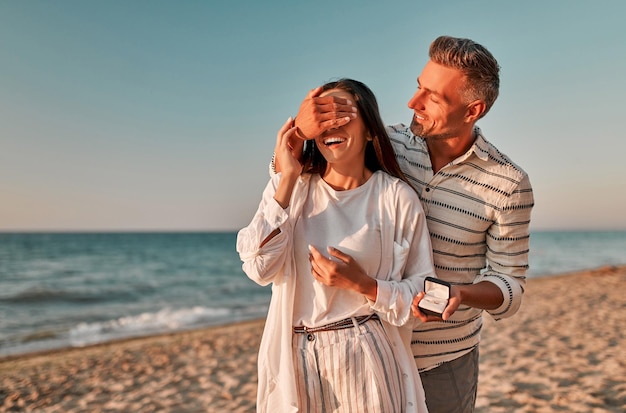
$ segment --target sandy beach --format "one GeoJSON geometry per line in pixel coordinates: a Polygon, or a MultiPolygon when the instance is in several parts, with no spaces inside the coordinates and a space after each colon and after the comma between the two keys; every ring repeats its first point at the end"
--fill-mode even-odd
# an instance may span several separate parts
{"type": "MultiPolygon", "coordinates": [[[[0,412],[254,412],[256,388],[256,355],[264,321],[259,320],[187,332],[127,340],[81,348],[76,348],[0,359],[0,412]]],[[[626,266],[604,268],[528,280],[523,306],[515,317],[497,322],[486,317],[482,335],[477,412],[626,412],[626,293],[626,266]]]]}

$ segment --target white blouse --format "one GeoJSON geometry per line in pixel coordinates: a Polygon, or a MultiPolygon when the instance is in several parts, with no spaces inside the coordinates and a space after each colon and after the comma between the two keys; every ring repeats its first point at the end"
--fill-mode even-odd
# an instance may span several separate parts
{"type": "Polygon", "coordinates": [[[378,274],[381,260],[381,224],[378,214],[373,213],[378,203],[379,189],[375,183],[378,179],[371,179],[355,189],[336,191],[317,174],[311,177],[307,198],[300,219],[296,222],[294,232],[294,253],[297,275],[294,314],[294,326],[317,327],[355,316],[369,315],[374,312],[365,296],[354,291],[327,286],[316,280],[311,274],[308,245],[312,245],[327,257],[334,259],[327,252],[327,247],[332,246],[353,257],[363,268],[367,274],[378,274]]]}

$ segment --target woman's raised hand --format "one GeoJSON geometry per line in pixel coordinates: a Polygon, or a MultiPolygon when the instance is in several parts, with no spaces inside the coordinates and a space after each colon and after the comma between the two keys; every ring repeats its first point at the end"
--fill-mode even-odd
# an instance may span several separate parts
{"type": "Polygon", "coordinates": [[[302,172],[303,167],[300,162],[302,155],[303,141],[295,136],[295,128],[293,119],[290,117],[281,128],[278,133],[277,136],[275,151],[275,162],[283,176],[299,176],[302,172]]]}

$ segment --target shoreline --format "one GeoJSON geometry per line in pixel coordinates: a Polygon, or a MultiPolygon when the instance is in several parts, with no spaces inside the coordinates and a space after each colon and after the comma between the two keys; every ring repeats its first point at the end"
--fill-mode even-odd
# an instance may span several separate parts
{"type": "Polygon", "coordinates": [[[5,362],[18,360],[24,358],[28,358],[42,356],[52,356],[57,353],[62,353],[86,350],[93,348],[131,344],[136,341],[168,340],[168,337],[173,338],[176,336],[181,335],[205,332],[212,335],[212,330],[219,330],[231,328],[243,328],[248,324],[264,323],[265,318],[257,318],[255,319],[234,321],[222,324],[211,325],[203,327],[186,329],[159,333],[150,333],[145,335],[119,338],[80,346],[69,346],[37,350],[23,353],[0,355],[0,366],[5,362]]]}
{"type": "MultiPolygon", "coordinates": [[[[161,337],[174,336],[188,333],[206,331],[210,332],[212,330],[226,328],[243,324],[264,322],[264,317],[233,321],[173,331],[168,331],[152,333],[147,333],[143,335],[125,337],[110,339],[105,341],[73,346],[71,345],[39,349],[30,351],[6,354],[0,354],[0,365],[5,362],[25,358],[50,355],[67,352],[78,351],[95,347],[100,347],[110,345],[129,343],[138,340],[144,340],[157,339],[161,337]]],[[[527,278],[529,280],[549,279],[590,272],[602,272],[613,269],[626,268],[626,264],[622,265],[607,265],[595,268],[544,275],[527,278]]]]}
{"type": "MultiPolygon", "coordinates": [[[[68,347],[0,357],[0,412],[28,411],[49,412],[115,411],[254,412],[256,397],[256,359],[264,321],[257,319],[204,328],[110,341],[79,347],[68,347]]],[[[588,270],[529,278],[521,310],[514,317],[496,322],[486,315],[481,335],[479,383],[476,412],[623,412],[626,408],[626,337],[623,331],[626,311],[626,266],[606,266],[588,270]]]]}

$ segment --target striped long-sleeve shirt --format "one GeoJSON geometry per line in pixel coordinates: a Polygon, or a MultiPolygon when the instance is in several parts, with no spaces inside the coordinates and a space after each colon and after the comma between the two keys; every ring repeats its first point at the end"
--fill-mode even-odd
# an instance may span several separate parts
{"type": "MultiPolygon", "coordinates": [[[[468,152],[434,174],[425,141],[413,135],[407,126],[400,124],[387,127],[400,166],[418,192],[425,212],[432,243],[434,264],[438,278],[457,284],[470,284],[489,280],[502,290],[504,301],[500,308],[487,311],[496,319],[509,317],[516,313],[521,303],[528,263],[530,214],[534,203],[531,185],[527,174],[485,139],[480,130],[476,127],[477,139],[468,152]]],[[[412,340],[412,349],[418,369],[424,371],[464,355],[478,345],[482,323],[482,310],[462,305],[451,318],[444,322],[418,323],[414,329],[412,340]]]]}

